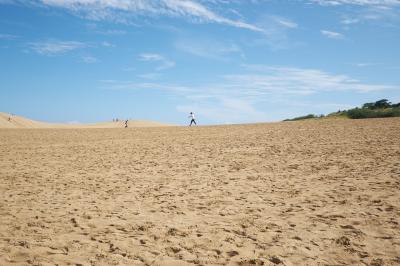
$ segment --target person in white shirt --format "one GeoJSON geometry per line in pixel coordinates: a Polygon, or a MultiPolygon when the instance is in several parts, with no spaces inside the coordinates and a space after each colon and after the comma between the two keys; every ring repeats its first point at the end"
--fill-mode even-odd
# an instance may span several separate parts
{"type": "Polygon", "coordinates": [[[189,118],[191,119],[190,126],[192,126],[193,122],[196,126],[197,125],[195,120],[195,116],[194,116],[193,112],[190,112],[189,118]]]}

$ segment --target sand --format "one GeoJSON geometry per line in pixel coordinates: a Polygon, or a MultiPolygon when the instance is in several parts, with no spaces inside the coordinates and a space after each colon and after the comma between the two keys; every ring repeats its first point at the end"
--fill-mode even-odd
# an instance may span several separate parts
{"type": "MultiPolygon", "coordinates": [[[[5,128],[61,128],[65,129],[86,128],[125,128],[125,121],[111,122],[113,121],[86,124],[84,123],[73,123],[69,124],[63,123],[50,123],[32,120],[31,119],[20,116],[2,112],[0,112],[0,129],[5,128]]],[[[133,128],[142,127],[156,127],[175,126],[172,124],[161,123],[156,121],[136,120],[128,120],[128,127],[135,127],[133,128]]]]}
{"type": "Polygon", "coordinates": [[[0,265],[284,265],[400,265],[400,118],[362,120],[312,121],[229,126],[108,129],[0,129],[0,265]]]}
{"type": "Polygon", "coordinates": [[[0,128],[41,128],[56,127],[60,126],[57,124],[53,124],[42,122],[36,121],[23,117],[7,113],[0,112],[0,128]]]}

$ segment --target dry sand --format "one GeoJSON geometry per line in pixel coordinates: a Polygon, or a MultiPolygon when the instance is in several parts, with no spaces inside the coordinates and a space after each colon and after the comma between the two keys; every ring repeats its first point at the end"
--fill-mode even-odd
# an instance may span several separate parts
{"type": "Polygon", "coordinates": [[[0,112],[0,128],[40,128],[53,127],[57,127],[60,125],[56,124],[52,124],[43,122],[36,121],[19,116],[6,113],[0,112]]]}
{"type": "Polygon", "coordinates": [[[314,121],[210,127],[178,127],[122,129],[0,129],[0,265],[275,265],[400,265],[400,134],[400,119],[374,119],[365,120],[314,121]]]}
{"type": "MultiPolygon", "coordinates": [[[[78,128],[125,128],[125,121],[111,122],[104,122],[88,124],[74,123],[70,124],[54,123],[50,123],[32,120],[24,117],[19,116],[6,113],[0,112],[0,129],[3,128],[61,128],[65,129],[67,128],[71,129],[78,128]]],[[[154,121],[138,120],[128,120],[128,127],[151,127],[174,126],[170,124],[166,124],[154,121]]]]}

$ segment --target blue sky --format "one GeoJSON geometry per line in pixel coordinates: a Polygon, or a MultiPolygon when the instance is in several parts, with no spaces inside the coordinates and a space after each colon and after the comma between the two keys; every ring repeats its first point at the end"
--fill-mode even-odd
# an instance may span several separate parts
{"type": "Polygon", "coordinates": [[[200,124],[214,124],[274,121],[310,113],[324,114],[384,98],[397,103],[400,98],[400,0],[160,0],[0,0],[0,101],[1,111],[13,113],[39,120],[54,122],[96,122],[118,118],[145,119],[186,125],[189,111],[195,112],[200,124]]]}

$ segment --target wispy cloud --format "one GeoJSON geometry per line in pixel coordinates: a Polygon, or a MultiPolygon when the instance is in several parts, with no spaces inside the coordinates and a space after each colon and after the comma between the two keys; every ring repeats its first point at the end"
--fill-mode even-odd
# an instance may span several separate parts
{"type": "Polygon", "coordinates": [[[267,45],[273,50],[278,50],[287,49],[291,47],[299,45],[299,43],[289,39],[290,32],[298,28],[298,24],[290,19],[281,16],[271,15],[265,15],[259,19],[257,24],[264,29],[263,34],[259,37],[253,41],[249,41],[248,44],[254,46],[263,46],[267,45]]]}
{"type": "Polygon", "coordinates": [[[74,14],[93,20],[110,20],[122,22],[126,22],[136,15],[152,16],[184,17],[197,22],[205,22],[216,23],[263,33],[263,29],[244,21],[231,19],[218,14],[213,11],[204,3],[192,0],[129,0],[76,0],[31,0],[30,3],[40,4],[53,7],[62,8],[68,10],[74,14]]]}
{"type": "Polygon", "coordinates": [[[276,16],[274,17],[273,17],[276,22],[281,25],[287,28],[297,28],[298,26],[298,24],[286,18],[276,16]]]}
{"type": "Polygon", "coordinates": [[[321,34],[327,37],[327,38],[334,39],[344,39],[344,35],[340,33],[332,31],[325,30],[321,30],[321,34]]]}
{"type": "Polygon", "coordinates": [[[104,28],[95,23],[91,22],[86,24],[86,28],[92,33],[94,33],[102,35],[110,35],[112,36],[123,35],[127,34],[127,31],[119,29],[115,29],[104,28]]]}
{"type": "Polygon", "coordinates": [[[345,18],[341,20],[341,23],[347,25],[355,24],[359,22],[361,20],[357,18],[345,18]]]}
{"type": "Polygon", "coordinates": [[[82,56],[82,61],[87,64],[91,64],[99,62],[99,61],[96,57],[90,56],[84,56],[83,58],[82,56]]]}
{"type": "Polygon", "coordinates": [[[317,69],[309,69],[290,67],[282,67],[262,65],[242,65],[245,74],[229,74],[221,76],[221,82],[212,84],[205,84],[197,86],[191,86],[164,84],[143,83],[131,82],[128,81],[124,82],[113,81],[110,88],[117,89],[150,88],[183,92],[190,92],[191,97],[195,95],[205,97],[215,97],[219,95],[228,95],[242,97],[247,97],[257,99],[261,96],[267,96],[273,94],[306,95],[324,92],[341,91],[352,91],[362,93],[387,90],[400,90],[400,86],[379,84],[368,84],[342,74],[333,74],[317,69]]]}
{"type": "Polygon", "coordinates": [[[76,41],[65,41],[51,40],[47,40],[49,41],[33,42],[29,43],[28,45],[32,51],[42,55],[52,56],[57,55],[64,54],[71,51],[87,47],[88,46],[84,43],[76,41]]]}
{"type": "Polygon", "coordinates": [[[355,66],[360,67],[367,67],[375,65],[374,63],[358,63],[356,64],[355,65],[355,66]]]}
{"type": "Polygon", "coordinates": [[[142,74],[136,75],[140,78],[150,80],[154,80],[160,78],[161,74],[160,76],[160,73],[144,73],[146,74],[142,74]]]}
{"type": "Polygon", "coordinates": [[[106,47],[115,47],[115,45],[106,41],[103,41],[101,44],[101,46],[106,47]]]}
{"type": "MultiPolygon", "coordinates": [[[[269,118],[265,113],[258,110],[257,105],[280,101],[284,101],[286,105],[298,106],[300,98],[308,97],[316,94],[350,92],[364,93],[395,90],[400,90],[400,86],[381,84],[369,84],[342,74],[333,74],[317,69],[310,69],[261,65],[243,65],[242,74],[231,74],[221,76],[218,82],[193,85],[172,84],[160,82],[113,81],[104,83],[107,88],[115,90],[163,90],[186,98],[186,103],[178,106],[178,110],[183,112],[194,111],[216,122],[251,122],[264,121],[269,118]]],[[[320,103],[319,110],[323,108],[321,104],[325,104],[324,108],[334,109],[338,106],[344,107],[333,103],[320,103]]]]}
{"type": "Polygon", "coordinates": [[[333,6],[344,5],[349,5],[368,6],[395,6],[400,5],[400,2],[397,0],[311,0],[311,2],[317,3],[321,5],[333,6]]]}
{"type": "Polygon", "coordinates": [[[157,71],[165,70],[171,68],[175,66],[175,62],[166,58],[163,56],[159,54],[153,53],[144,53],[139,55],[139,59],[142,61],[145,61],[156,62],[160,63],[156,68],[157,71]]]}
{"type": "Polygon", "coordinates": [[[400,1],[396,0],[311,0],[311,2],[316,3],[323,6],[328,6],[335,7],[339,8],[343,6],[350,7],[345,9],[343,17],[340,22],[347,26],[363,22],[374,23],[380,26],[388,26],[392,27],[398,25],[400,20],[400,1]]]}
{"type": "Polygon", "coordinates": [[[209,119],[215,123],[234,124],[234,123],[265,122],[268,118],[268,114],[264,112],[259,111],[255,108],[251,102],[245,100],[226,97],[227,98],[220,98],[218,102],[194,101],[188,104],[183,104],[176,106],[177,111],[188,114],[190,112],[194,112],[198,116],[209,119]]]}
{"type": "Polygon", "coordinates": [[[108,29],[106,30],[98,30],[94,31],[95,33],[105,35],[125,35],[127,32],[123,30],[112,29],[108,29]]]}
{"type": "Polygon", "coordinates": [[[17,38],[18,38],[18,36],[10,34],[0,34],[0,40],[13,40],[17,38]]]}
{"type": "Polygon", "coordinates": [[[132,72],[138,70],[134,67],[125,67],[121,70],[127,72],[132,72]]]}
{"type": "Polygon", "coordinates": [[[228,61],[230,59],[230,55],[237,54],[241,57],[245,57],[241,49],[236,43],[230,42],[225,43],[207,38],[183,38],[185,39],[180,39],[175,42],[175,47],[179,50],[196,56],[224,61],[228,61]]]}
{"type": "Polygon", "coordinates": [[[244,68],[252,71],[252,74],[232,75],[227,77],[240,84],[247,82],[254,88],[261,88],[278,91],[293,94],[309,94],[332,91],[353,91],[362,93],[385,90],[400,89],[400,86],[364,83],[358,80],[342,74],[333,74],[317,69],[308,69],[289,67],[279,67],[259,65],[243,65],[244,68]]]}

